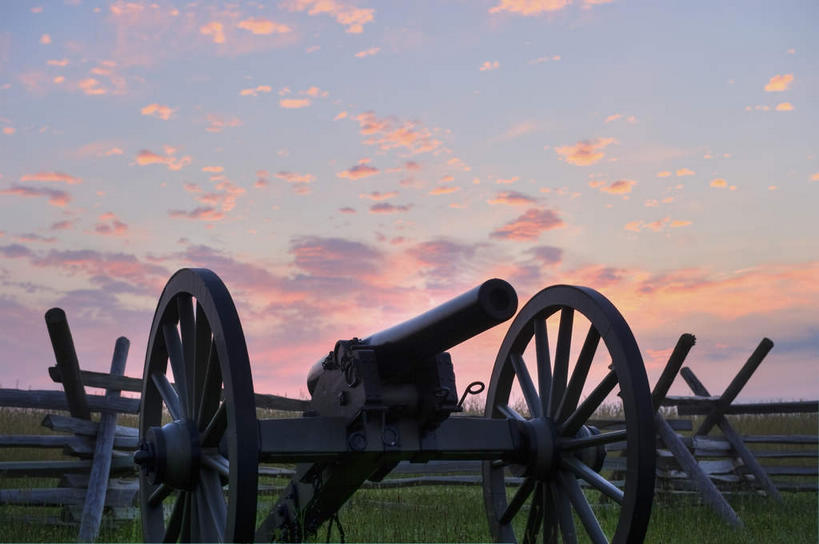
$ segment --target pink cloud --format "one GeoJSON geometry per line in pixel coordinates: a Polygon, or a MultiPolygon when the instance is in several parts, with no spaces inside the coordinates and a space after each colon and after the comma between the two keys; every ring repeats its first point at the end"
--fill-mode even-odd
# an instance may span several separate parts
{"type": "Polygon", "coordinates": [[[240,91],[240,96],[256,96],[261,93],[269,93],[273,90],[270,86],[266,85],[260,85],[254,88],[247,88],[240,91]]]}
{"type": "Polygon", "coordinates": [[[434,137],[432,131],[415,122],[401,121],[394,118],[379,118],[372,112],[366,112],[354,117],[360,126],[360,132],[365,138],[364,143],[368,145],[374,145],[384,150],[403,148],[414,154],[424,153],[437,150],[443,143],[434,137]]]}
{"type": "Polygon", "coordinates": [[[32,174],[26,174],[20,177],[20,182],[29,182],[33,181],[44,182],[60,182],[70,184],[78,184],[82,182],[81,178],[78,178],[62,172],[54,171],[42,171],[32,174]]]}
{"type": "Polygon", "coordinates": [[[676,175],[679,176],[688,176],[695,175],[694,171],[688,168],[682,168],[676,170],[676,175]]]}
{"type": "Polygon", "coordinates": [[[794,80],[793,74],[778,74],[770,78],[769,82],[765,85],[764,90],[767,92],[780,92],[788,90],[794,80]]]}
{"type": "Polygon", "coordinates": [[[219,221],[225,218],[225,213],[212,207],[198,207],[190,211],[178,210],[169,210],[168,215],[173,218],[182,218],[212,222],[219,221]]]}
{"type": "Polygon", "coordinates": [[[292,172],[286,171],[279,171],[275,176],[280,179],[287,181],[289,183],[310,183],[315,180],[315,176],[311,174],[300,174],[292,172]]]}
{"type": "Polygon", "coordinates": [[[50,204],[59,207],[64,207],[71,201],[71,197],[68,193],[64,191],[46,188],[33,188],[28,186],[16,185],[11,185],[9,188],[0,190],[0,195],[7,195],[25,197],[47,197],[50,204]]]}
{"type": "Polygon", "coordinates": [[[326,15],[331,16],[340,24],[344,26],[347,33],[358,34],[362,33],[364,25],[374,20],[374,9],[369,9],[359,8],[355,6],[334,0],[286,0],[282,5],[287,9],[294,12],[300,12],[307,11],[309,16],[326,15]]]}
{"type": "Polygon", "coordinates": [[[357,58],[362,58],[375,55],[380,52],[380,47],[373,47],[368,49],[357,52],[354,56],[357,58]]]}
{"type": "Polygon", "coordinates": [[[510,178],[497,178],[496,181],[497,184],[512,184],[518,181],[519,180],[519,176],[514,176],[510,178]]]}
{"type": "Polygon", "coordinates": [[[590,182],[589,185],[593,188],[597,188],[602,192],[613,194],[627,194],[631,192],[633,187],[636,183],[636,181],[624,179],[615,181],[607,185],[603,182],[590,182]]]}
{"type": "Polygon", "coordinates": [[[582,166],[592,165],[602,159],[605,155],[603,150],[609,145],[617,141],[613,138],[596,138],[598,139],[580,141],[573,145],[560,146],[554,149],[562,159],[571,164],[582,166]]]}
{"type": "Polygon", "coordinates": [[[112,213],[108,212],[100,216],[98,221],[94,228],[94,231],[99,234],[109,236],[124,236],[127,232],[128,226],[112,213]]]}
{"type": "Polygon", "coordinates": [[[793,105],[789,102],[784,102],[777,104],[777,105],[775,109],[777,111],[792,111],[795,109],[793,105]]]}
{"type": "Polygon", "coordinates": [[[290,27],[264,18],[250,17],[250,18],[240,21],[237,26],[242,29],[247,30],[256,35],[264,35],[288,33],[292,31],[290,27]]]}
{"type": "Polygon", "coordinates": [[[363,199],[367,199],[377,201],[387,200],[396,197],[399,193],[394,191],[383,193],[378,191],[374,191],[370,193],[360,194],[359,197],[363,199]]]}
{"type": "Polygon", "coordinates": [[[533,208],[526,211],[523,215],[490,233],[491,238],[521,241],[530,241],[537,240],[543,232],[554,229],[564,227],[565,223],[560,218],[555,211],[548,209],[540,209],[533,208]]]}
{"type": "Polygon", "coordinates": [[[226,128],[234,128],[242,125],[242,121],[234,116],[226,117],[216,114],[207,114],[206,118],[209,124],[206,128],[206,132],[217,133],[222,131],[226,128]]]}
{"type": "Polygon", "coordinates": [[[498,69],[500,65],[499,61],[486,61],[479,67],[479,71],[490,71],[498,69]]]}
{"type": "Polygon", "coordinates": [[[356,180],[368,177],[379,173],[379,169],[368,165],[365,161],[360,163],[348,169],[336,173],[337,177],[356,180]]]}
{"type": "Polygon", "coordinates": [[[136,157],[136,163],[141,166],[153,164],[164,164],[169,170],[178,171],[192,163],[191,157],[187,155],[180,157],[174,157],[176,149],[169,146],[165,146],[165,155],[160,155],[149,150],[141,150],[136,157]]]}
{"type": "Polygon", "coordinates": [[[144,107],[140,110],[142,115],[148,116],[152,116],[164,120],[169,120],[170,118],[176,110],[171,108],[168,106],[161,105],[156,103],[152,103],[144,107]]]}
{"type": "Polygon", "coordinates": [[[496,13],[507,12],[525,16],[534,16],[549,12],[558,11],[568,6],[572,0],[500,0],[498,4],[489,9],[489,13],[494,14],[496,13]]]}
{"type": "Polygon", "coordinates": [[[393,205],[389,203],[385,202],[379,202],[381,203],[373,204],[369,209],[370,213],[377,214],[387,214],[401,212],[407,212],[412,207],[409,205],[393,205]]]}
{"type": "Polygon", "coordinates": [[[312,101],[308,98],[284,98],[279,101],[280,107],[287,109],[298,109],[310,106],[312,101]]]}
{"type": "Polygon", "coordinates": [[[534,198],[516,191],[504,191],[498,193],[492,198],[486,201],[491,205],[502,204],[515,206],[522,205],[530,205],[537,201],[534,198]]]}
{"type": "Polygon", "coordinates": [[[204,166],[201,170],[201,171],[211,173],[220,173],[224,170],[222,166],[215,166],[211,165],[213,166],[204,166]]]}
{"type": "Polygon", "coordinates": [[[450,194],[460,191],[462,187],[456,186],[440,186],[442,187],[437,187],[431,190],[428,194],[431,195],[436,196],[450,194]]]}
{"type": "Polygon", "coordinates": [[[213,43],[222,44],[226,41],[222,22],[212,21],[200,27],[200,33],[211,37],[213,43]]]}

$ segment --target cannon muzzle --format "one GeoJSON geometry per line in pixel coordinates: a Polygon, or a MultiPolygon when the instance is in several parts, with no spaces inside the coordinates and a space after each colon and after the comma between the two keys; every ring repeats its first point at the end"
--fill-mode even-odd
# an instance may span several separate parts
{"type": "MultiPolygon", "coordinates": [[[[485,331],[515,315],[518,301],[514,288],[506,281],[499,279],[490,279],[478,286],[416,317],[388,329],[378,332],[351,344],[352,349],[370,349],[375,352],[381,378],[385,380],[392,380],[402,377],[411,371],[413,362],[426,359],[446,351],[464,341],[485,331]]],[[[312,393],[322,369],[322,361],[318,361],[308,375],[308,390],[312,393]]],[[[336,345],[335,355],[338,359],[342,341],[336,345]]]]}

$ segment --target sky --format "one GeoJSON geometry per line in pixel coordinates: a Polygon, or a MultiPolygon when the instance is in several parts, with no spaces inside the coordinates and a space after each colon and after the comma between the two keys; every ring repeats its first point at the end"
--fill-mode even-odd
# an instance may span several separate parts
{"type": "MultiPolygon", "coordinates": [[[[688,362],[712,393],[720,393],[764,336],[776,345],[739,397],[747,399],[806,399],[819,397],[819,137],[819,5],[815,2],[660,2],[620,0],[502,0],[387,2],[344,0],[284,0],[277,2],[2,2],[0,9],[0,387],[55,388],[45,371],[54,361],[42,315],[54,305],[66,310],[82,368],[107,372],[116,336],[132,340],[126,374],[141,377],[149,328],[161,290],[175,270],[185,267],[209,267],[224,280],[235,300],[247,339],[256,392],[306,396],[306,371],[341,338],[362,337],[407,319],[494,276],[511,282],[522,303],[549,284],[583,284],[603,292],[625,316],[640,346],[651,384],[656,380],[680,333],[698,336],[688,362]]],[[[502,325],[452,350],[458,386],[488,378],[506,326],[502,325]]],[[[689,393],[679,378],[670,393],[689,393]]]]}

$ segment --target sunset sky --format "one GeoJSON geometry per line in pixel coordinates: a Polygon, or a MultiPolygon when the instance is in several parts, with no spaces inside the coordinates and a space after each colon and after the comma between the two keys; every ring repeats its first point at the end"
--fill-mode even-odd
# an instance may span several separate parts
{"type": "MultiPolygon", "coordinates": [[[[83,369],[108,371],[115,338],[124,334],[132,343],[126,374],[141,377],[149,326],[162,288],[175,269],[191,266],[212,268],[232,291],[248,340],[256,391],[305,396],[307,370],[341,338],[364,336],[415,315],[491,277],[504,278],[516,287],[521,303],[549,284],[585,284],[607,295],[628,319],[640,346],[653,384],[681,332],[698,336],[688,362],[713,394],[721,392],[764,335],[776,345],[742,394],[745,399],[794,399],[819,397],[819,2],[658,2],[619,0],[497,0],[406,2],[336,0],[212,3],[66,2],[2,2],[0,17],[0,387],[53,388],[45,369],[54,362],[42,314],[53,305],[66,309],[83,369]]],[[[452,351],[459,386],[489,377],[504,326],[452,351]]],[[[680,378],[671,393],[688,393],[680,378]]]]}

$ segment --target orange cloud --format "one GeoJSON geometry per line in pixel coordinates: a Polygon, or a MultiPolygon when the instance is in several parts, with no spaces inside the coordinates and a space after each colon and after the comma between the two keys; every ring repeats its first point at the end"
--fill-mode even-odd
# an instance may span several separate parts
{"type": "Polygon", "coordinates": [[[768,92],[780,92],[788,90],[794,80],[793,74],[786,74],[782,75],[778,74],[770,78],[769,82],[765,85],[764,90],[768,92]]]}
{"type": "Polygon", "coordinates": [[[256,96],[261,93],[269,93],[273,90],[270,86],[264,85],[259,85],[258,87],[252,88],[243,89],[239,92],[241,96],[256,96]]]}
{"type": "Polygon", "coordinates": [[[496,181],[497,184],[511,184],[516,182],[519,180],[519,176],[514,176],[510,178],[497,178],[496,181]]]}
{"type": "Polygon", "coordinates": [[[207,114],[207,118],[209,125],[206,129],[207,132],[218,133],[222,131],[226,128],[234,128],[242,125],[242,121],[234,116],[226,118],[216,114],[207,114]]]}
{"type": "Polygon", "coordinates": [[[16,131],[17,130],[13,127],[7,126],[2,128],[4,129],[2,130],[3,134],[10,135],[14,134],[16,131]]]}
{"type": "Polygon", "coordinates": [[[280,99],[279,103],[280,107],[287,109],[297,109],[307,107],[311,105],[311,100],[308,98],[287,98],[283,99],[280,99]]]}
{"type": "Polygon", "coordinates": [[[558,55],[554,55],[550,56],[544,56],[533,59],[528,62],[530,64],[540,64],[551,61],[558,61],[562,58],[558,55]]]}
{"type": "Polygon", "coordinates": [[[344,26],[347,33],[358,34],[363,32],[363,26],[368,23],[374,21],[374,10],[361,8],[333,0],[287,0],[282,6],[294,12],[298,12],[307,11],[308,15],[312,16],[321,15],[327,15],[332,17],[340,24],[344,26]]]}
{"type": "Polygon", "coordinates": [[[662,178],[671,176],[673,174],[669,171],[662,171],[657,173],[657,177],[662,178]]]}
{"type": "Polygon", "coordinates": [[[537,201],[534,198],[516,191],[506,191],[498,193],[492,198],[486,201],[491,205],[495,205],[499,204],[516,206],[521,205],[530,205],[537,201]]]}
{"type": "Polygon", "coordinates": [[[222,170],[224,170],[222,166],[206,166],[201,169],[204,172],[215,173],[219,173],[224,171],[222,170]]]}
{"type": "Polygon", "coordinates": [[[624,179],[615,181],[608,185],[605,185],[605,182],[590,182],[589,185],[593,188],[599,188],[600,191],[611,194],[626,194],[631,192],[633,187],[636,183],[636,181],[624,179]]]}
{"type": "Polygon", "coordinates": [[[153,103],[144,107],[140,110],[142,115],[148,116],[152,116],[164,120],[168,120],[176,110],[171,108],[168,106],[161,105],[157,103],[153,103]]]}
{"type": "Polygon", "coordinates": [[[435,196],[441,195],[450,194],[461,190],[461,187],[457,186],[446,186],[442,187],[436,187],[427,194],[435,196]]]}
{"type": "Polygon", "coordinates": [[[256,35],[264,35],[288,33],[293,30],[289,26],[266,19],[262,18],[251,17],[240,22],[239,22],[237,26],[242,29],[247,30],[256,35]]]}
{"type": "Polygon", "coordinates": [[[24,197],[47,197],[49,204],[59,207],[64,207],[71,201],[71,197],[68,193],[64,191],[46,188],[35,188],[19,185],[13,185],[6,189],[0,190],[0,195],[8,195],[24,197]]]}
{"type": "Polygon", "coordinates": [[[136,157],[136,163],[141,166],[153,164],[165,164],[169,170],[177,171],[191,164],[192,160],[190,156],[174,157],[176,150],[169,146],[165,146],[165,156],[160,155],[149,150],[141,150],[136,157]]]}
{"type": "Polygon", "coordinates": [[[787,102],[782,102],[777,105],[775,109],[777,111],[793,111],[794,109],[793,105],[791,103],[787,102]]]}
{"type": "Polygon", "coordinates": [[[77,83],[77,87],[86,95],[100,95],[107,94],[107,88],[101,87],[101,83],[97,79],[91,78],[87,78],[82,80],[77,83]]]}
{"type": "Polygon", "coordinates": [[[275,176],[280,179],[287,181],[289,183],[310,183],[316,179],[312,174],[300,174],[292,172],[286,171],[279,171],[275,176]]]}
{"type": "Polygon", "coordinates": [[[348,116],[348,112],[346,111],[342,111],[334,117],[334,121],[340,120],[345,118],[348,116]]]}
{"type": "Polygon", "coordinates": [[[225,43],[225,38],[223,26],[221,22],[212,21],[201,27],[200,28],[200,33],[207,36],[210,36],[213,42],[217,44],[221,44],[225,43]]]}
{"type": "Polygon", "coordinates": [[[62,59],[60,60],[48,60],[47,63],[50,66],[66,67],[69,63],[68,59],[62,59]]]}
{"type": "Polygon", "coordinates": [[[26,174],[20,177],[20,181],[25,182],[33,181],[46,182],[60,182],[70,184],[78,184],[82,182],[81,178],[75,177],[62,172],[52,171],[42,171],[32,174],[26,174]]]}
{"type": "Polygon", "coordinates": [[[42,34],[41,38],[39,40],[41,44],[47,45],[52,43],[52,40],[49,34],[42,34]]]}
{"type": "Polygon", "coordinates": [[[555,150],[567,163],[583,166],[594,164],[603,158],[604,154],[603,150],[609,145],[617,141],[613,138],[596,138],[598,139],[580,141],[573,145],[568,145],[555,148],[555,150]]]}
{"type": "Polygon", "coordinates": [[[676,175],[679,176],[686,176],[695,175],[694,171],[687,168],[684,168],[676,170],[676,175]]]}
{"type": "Polygon", "coordinates": [[[111,211],[100,216],[98,222],[95,226],[94,231],[99,234],[110,236],[124,236],[127,232],[128,226],[114,215],[111,211]]]}
{"type": "Polygon", "coordinates": [[[365,163],[368,161],[362,161],[356,165],[348,169],[336,173],[337,177],[356,180],[368,177],[379,173],[380,170],[365,163]]]}
{"type": "Polygon", "coordinates": [[[363,58],[365,57],[374,55],[380,52],[380,48],[378,47],[373,47],[368,49],[357,52],[354,56],[358,58],[363,58]]]}
{"type": "Polygon", "coordinates": [[[372,200],[376,201],[380,201],[385,200],[396,197],[399,193],[394,191],[383,193],[378,191],[374,191],[370,193],[359,194],[359,198],[372,200]]]}
{"type": "Polygon", "coordinates": [[[819,181],[819,172],[818,172],[814,174],[810,177],[811,181],[819,181]]]}
{"type": "Polygon", "coordinates": [[[647,222],[640,220],[628,222],[623,229],[635,232],[639,232],[643,230],[650,230],[655,232],[659,232],[663,230],[667,227],[674,228],[686,227],[692,224],[692,221],[680,220],[673,220],[669,216],[652,222],[647,222]]]}
{"type": "Polygon", "coordinates": [[[372,112],[366,112],[354,117],[360,126],[360,133],[366,137],[364,143],[368,145],[375,145],[384,150],[399,148],[406,148],[414,154],[418,154],[437,150],[442,145],[441,141],[433,137],[432,131],[414,122],[402,122],[393,118],[379,118],[372,112]]]}
{"type": "Polygon", "coordinates": [[[489,13],[509,12],[525,16],[533,16],[548,12],[558,11],[568,6],[572,0],[501,0],[498,4],[489,9],[489,13]]]}
{"type": "Polygon", "coordinates": [[[485,61],[479,68],[480,71],[491,71],[499,68],[499,61],[485,61]]]}
{"type": "Polygon", "coordinates": [[[727,187],[727,183],[725,179],[721,178],[715,178],[710,182],[710,186],[712,187],[719,188],[723,188],[727,187]]]}
{"type": "Polygon", "coordinates": [[[540,209],[533,208],[526,211],[523,215],[490,233],[491,238],[503,239],[519,241],[530,241],[537,240],[543,232],[554,229],[564,227],[565,223],[560,218],[555,211],[548,209],[540,209]]]}
{"type": "Polygon", "coordinates": [[[184,218],[209,222],[220,221],[225,217],[225,213],[222,212],[211,207],[198,207],[191,211],[175,210],[169,210],[168,215],[173,218],[184,218]]]}

